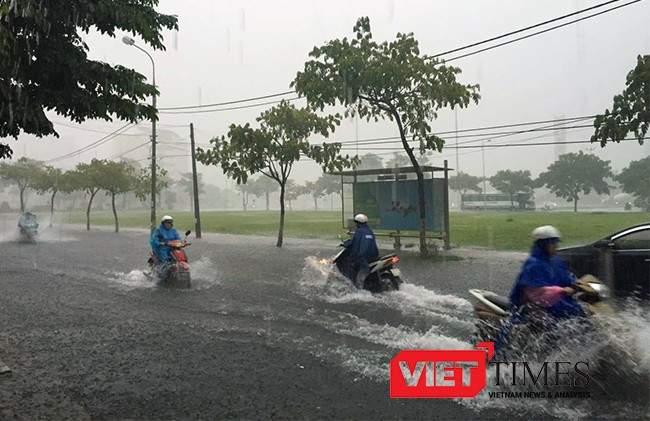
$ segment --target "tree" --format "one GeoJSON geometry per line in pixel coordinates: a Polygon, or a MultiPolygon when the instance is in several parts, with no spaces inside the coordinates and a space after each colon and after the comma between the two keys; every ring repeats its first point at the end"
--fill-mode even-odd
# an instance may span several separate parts
{"type": "Polygon", "coordinates": [[[392,157],[386,161],[386,168],[398,168],[411,166],[412,164],[409,156],[406,156],[397,152],[394,152],[392,157]]]}
{"type": "Polygon", "coordinates": [[[103,161],[93,158],[89,164],[83,163],[78,163],[71,176],[74,189],[84,191],[86,195],[89,195],[89,199],[86,211],[87,221],[87,230],[90,230],[90,211],[94,197],[102,189],[98,181],[101,175],[103,165],[103,161]]]}
{"type": "Polygon", "coordinates": [[[601,147],[605,147],[608,141],[621,142],[632,131],[639,142],[642,146],[650,124],[650,55],[638,55],[636,67],[628,73],[626,80],[626,89],[619,95],[614,96],[612,111],[606,109],[604,115],[598,115],[594,122],[595,131],[590,142],[600,142],[601,147]]]}
{"type": "MultiPolygon", "coordinates": [[[[112,116],[132,122],[142,119],[156,119],[156,110],[151,106],[142,104],[147,97],[157,92],[155,87],[144,82],[145,77],[131,69],[87,59],[89,48],[82,36],[92,30],[114,37],[116,31],[134,34],[155,49],[164,50],[161,32],[163,28],[178,29],[176,16],[159,14],[154,9],[159,0],[118,1],[110,0],[71,0],[67,1],[37,0],[0,1],[2,22],[0,33],[0,104],[0,138],[11,136],[15,138],[23,131],[39,137],[58,134],[45,112],[50,110],[78,122],[88,119],[112,120],[112,116]]],[[[0,144],[0,158],[10,157],[13,151],[7,144],[0,144]]]]}
{"type": "MultiPolygon", "coordinates": [[[[136,183],[134,184],[132,188],[135,195],[139,200],[143,202],[150,198],[151,192],[151,170],[148,166],[141,169],[138,175],[136,183]]],[[[168,188],[172,182],[168,175],[167,170],[163,169],[156,163],[156,192],[159,198],[162,190],[168,188]]]]}
{"type": "Polygon", "coordinates": [[[460,68],[445,65],[433,56],[420,55],[419,46],[412,33],[406,34],[398,33],[395,41],[378,44],[372,38],[369,19],[364,17],[359,19],[353,29],[355,35],[353,39],[334,40],[312,50],[310,55],[314,59],[305,63],[304,71],[298,73],[292,85],[300,96],[305,96],[312,107],[322,110],[327,106],[342,104],[346,107],[346,116],[358,115],[367,120],[388,119],[395,122],[399,131],[402,146],[417,174],[418,184],[420,227],[420,248],[422,256],[428,254],[426,239],[424,177],[413,148],[418,145],[422,154],[427,150],[442,150],[444,143],[443,139],[433,134],[429,122],[437,117],[437,111],[442,107],[468,106],[470,101],[479,102],[478,85],[462,85],[456,81],[456,75],[461,72],[460,68]]]}
{"type": "Polygon", "coordinates": [[[525,193],[532,192],[534,185],[534,181],[532,180],[530,171],[526,170],[522,171],[500,170],[493,176],[489,178],[490,184],[499,191],[510,195],[511,203],[511,207],[514,207],[514,195],[519,192],[525,193]]]}
{"type": "Polygon", "coordinates": [[[609,194],[609,187],[603,179],[612,175],[611,169],[608,161],[604,161],[594,155],[585,154],[581,151],[578,153],[571,153],[560,155],[558,160],[553,163],[548,167],[548,171],[540,174],[538,181],[538,185],[548,187],[550,191],[558,197],[567,199],[568,202],[574,201],[574,212],[577,212],[577,204],[580,192],[586,195],[590,193],[593,188],[598,194],[609,194]]]}
{"type": "Polygon", "coordinates": [[[119,194],[123,194],[132,191],[136,182],[135,169],[127,163],[121,162],[107,161],[103,160],[98,168],[98,173],[96,179],[98,186],[102,189],[106,191],[106,194],[111,196],[111,203],[115,224],[115,233],[119,232],[119,226],[117,213],[115,205],[115,197],[119,194]]]}
{"type": "Polygon", "coordinates": [[[270,200],[270,193],[277,191],[279,188],[278,183],[272,179],[264,176],[261,176],[252,181],[255,188],[255,192],[265,196],[265,203],[267,212],[269,210],[270,200]]]}
{"type": "Polygon", "coordinates": [[[458,192],[461,196],[461,200],[469,191],[481,192],[483,190],[477,185],[482,181],[481,177],[472,176],[468,174],[462,172],[458,172],[458,174],[454,176],[449,177],[449,188],[453,190],[458,192]]]}
{"type": "Polygon", "coordinates": [[[16,184],[19,190],[20,200],[20,211],[21,213],[25,211],[26,201],[26,189],[35,183],[39,179],[42,172],[42,163],[28,158],[22,157],[13,164],[0,163],[0,177],[16,184]]]}
{"type": "Polygon", "coordinates": [[[614,180],[622,185],[623,192],[628,193],[635,196],[635,205],[644,209],[650,213],[650,156],[642,159],[630,162],[629,166],[623,169],[620,174],[614,177],[614,180]]]}
{"type": "Polygon", "coordinates": [[[50,166],[45,166],[38,174],[33,186],[38,194],[43,195],[47,193],[51,193],[50,202],[50,219],[49,226],[52,226],[54,207],[55,197],[59,191],[67,192],[73,187],[70,184],[69,177],[61,169],[50,166]]]}
{"type": "Polygon", "coordinates": [[[253,191],[256,188],[250,184],[246,183],[240,183],[242,184],[237,184],[236,189],[240,191],[241,195],[242,203],[242,207],[244,211],[247,211],[250,195],[253,191]]]}
{"type": "Polygon", "coordinates": [[[284,195],[293,164],[303,156],[310,158],[321,166],[326,171],[341,170],[359,162],[356,158],[343,157],[339,155],[341,147],[341,143],[322,143],[322,145],[313,145],[308,142],[309,135],[318,134],[327,137],[340,122],[338,116],[320,117],[308,109],[298,109],[288,102],[283,100],[276,106],[264,112],[256,119],[260,124],[260,128],[254,130],[248,123],[244,126],[232,124],[227,137],[214,138],[210,141],[213,146],[212,150],[197,149],[197,159],[205,165],[221,165],[225,174],[240,183],[245,183],[249,176],[258,172],[276,181],[280,188],[280,223],[276,247],[282,247],[285,215],[284,195]]]}
{"type": "MultiPolygon", "coordinates": [[[[192,213],[194,213],[194,190],[193,173],[188,172],[186,173],[181,173],[181,177],[178,181],[178,185],[187,193],[190,199],[192,213]]],[[[202,173],[197,173],[197,183],[199,195],[205,193],[204,186],[205,184],[202,179],[202,173]]]]}
{"type": "Polygon", "coordinates": [[[356,168],[357,170],[366,169],[379,169],[383,167],[382,157],[376,154],[370,153],[366,153],[360,157],[360,163],[356,168]]]}
{"type": "Polygon", "coordinates": [[[290,210],[292,210],[292,202],[296,200],[305,193],[306,189],[305,189],[304,185],[299,185],[293,180],[288,180],[286,185],[285,198],[290,210]]]}

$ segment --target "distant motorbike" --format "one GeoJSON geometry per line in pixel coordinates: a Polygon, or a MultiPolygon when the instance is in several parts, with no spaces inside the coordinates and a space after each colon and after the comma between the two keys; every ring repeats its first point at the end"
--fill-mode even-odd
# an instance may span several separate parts
{"type": "MultiPolygon", "coordinates": [[[[191,288],[191,283],[190,268],[184,248],[190,245],[186,240],[191,231],[185,231],[185,240],[176,240],[165,242],[161,241],[160,245],[171,247],[170,258],[167,262],[160,262],[152,251],[148,262],[152,271],[148,275],[156,278],[158,285],[174,288],[191,288]]],[[[163,240],[162,235],[158,239],[163,240]]]]}
{"type": "MultiPolygon", "coordinates": [[[[396,254],[389,254],[379,258],[378,260],[369,264],[369,275],[365,278],[363,289],[376,293],[398,290],[402,282],[400,269],[393,267],[399,260],[396,254]]],[[[347,240],[339,245],[344,248],[332,259],[338,269],[344,276],[352,281],[355,273],[350,257],[350,252],[351,240],[347,240]]]]}
{"type": "MultiPolygon", "coordinates": [[[[502,325],[510,315],[510,302],[508,298],[489,291],[477,289],[470,289],[469,293],[478,300],[474,306],[474,314],[476,318],[476,340],[481,341],[494,342],[502,325]]],[[[613,309],[603,300],[609,296],[609,288],[592,275],[586,275],[572,283],[572,288],[576,290],[575,299],[584,303],[589,313],[613,314],[613,309]]],[[[535,334],[535,326],[523,326],[527,331],[520,340],[525,342],[528,335],[535,334]]]]}
{"type": "Polygon", "coordinates": [[[36,215],[30,212],[26,212],[21,215],[18,224],[20,231],[21,237],[24,241],[28,241],[33,242],[38,234],[38,230],[39,224],[37,221],[36,215]]]}

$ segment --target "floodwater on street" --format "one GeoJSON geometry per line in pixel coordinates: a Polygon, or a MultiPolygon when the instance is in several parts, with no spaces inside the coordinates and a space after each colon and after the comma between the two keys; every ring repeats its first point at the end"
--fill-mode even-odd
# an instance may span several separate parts
{"type": "MultiPolygon", "coordinates": [[[[509,390],[494,386],[494,371],[489,371],[486,389],[473,399],[389,399],[388,363],[402,349],[473,349],[473,303],[467,289],[476,287],[507,294],[526,254],[452,249],[462,260],[423,261],[401,252],[400,268],[405,282],[399,291],[379,295],[355,289],[328,264],[321,261],[336,254],[338,241],[286,239],[283,249],[274,248],[275,238],[205,234],[186,249],[192,270],[192,289],[174,291],[156,286],[147,276],[148,234],[143,230],[125,230],[117,234],[108,229],[63,225],[43,229],[35,243],[20,242],[11,220],[1,220],[0,318],[3,328],[0,338],[0,360],[13,370],[0,376],[0,418],[259,418],[460,419],[489,417],[517,419],[647,418],[649,409],[650,329],[647,311],[633,303],[619,313],[615,332],[603,340],[616,355],[610,355],[622,368],[615,378],[602,379],[627,393],[594,393],[591,398],[523,399],[490,397],[490,391],[509,390]]],[[[593,344],[571,348],[571,358],[593,358],[593,344]]]]}

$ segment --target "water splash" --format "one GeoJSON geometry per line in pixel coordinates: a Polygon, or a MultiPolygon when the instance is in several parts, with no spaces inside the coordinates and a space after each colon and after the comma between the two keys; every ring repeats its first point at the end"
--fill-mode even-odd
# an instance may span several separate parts
{"type": "Polygon", "coordinates": [[[192,290],[204,290],[218,285],[222,283],[222,281],[219,277],[219,271],[215,264],[207,257],[203,256],[197,260],[190,262],[192,290]]]}
{"type": "Polygon", "coordinates": [[[113,272],[108,279],[110,281],[122,289],[128,290],[145,289],[153,289],[156,285],[153,279],[149,276],[147,276],[147,271],[137,270],[132,270],[128,273],[120,272],[113,272]]]}
{"type": "Polygon", "coordinates": [[[474,322],[467,319],[472,310],[472,304],[467,300],[450,294],[440,294],[421,286],[404,282],[398,291],[374,294],[364,290],[359,290],[328,261],[311,256],[305,259],[305,264],[299,282],[299,290],[304,296],[333,304],[350,303],[373,303],[391,308],[409,316],[424,318],[432,323],[445,323],[449,329],[462,329],[466,331],[473,329],[474,322]]]}

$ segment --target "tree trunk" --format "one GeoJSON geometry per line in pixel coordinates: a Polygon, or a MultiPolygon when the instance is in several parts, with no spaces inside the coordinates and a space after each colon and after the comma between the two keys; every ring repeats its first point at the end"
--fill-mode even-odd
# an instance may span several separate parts
{"type": "Polygon", "coordinates": [[[313,196],[315,207],[315,211],[318,211],[318,198],[315,196],[313,196]]]}
{"type": "Polygon", "coordinates": [[[268,191],[265,193],[266,205],[266,211],[269,211],[270,209],[269,205],[270,203],[270,194],[268,191]]]}
{"type": "Polygon", "coordinates": [[[54,190],[52,195],[51,198],[51,213],[50,218],[49,227],[52,227],[53,213],[54,207],[54,203],[55,197],[57,193],[57,190],[54,190]]]}
{"type": "Polygon", "coordinates": [[[89,216],[92,203],[92,202],[97,191],[93,191],[95,192],[92,192],[90,197],[89,202],[86,213],[87,219],[87,231],[91,230],[90,229],[90,220],[89,216]]]}
{"type": "Polygon", "coordinates": [[[118,233],[119,231],[119,227],[117,214],[115,206],[115,198],[116,194],[114,193],[112,193],[112,201],[111,199],[112,204],[112,208],[114,216],[115,224],[115,232],[118,233]]]}
{"type": "Polygon", "coordinates": [[[278,236],[276,247],[282,247],[283,243],[283,234],[285,219],[285,205],[284,201],[285,189],[285,184],[281,184],[280,189],[280,220],[278,236]]]}
{"type": "Polygon", "coordinates": [[[246,211],[247,209],[247,199],[246,194],[242,192],[242,202],[243,210],[246,211]]]}
{"type": "Polygon", "coordinates": [[[426,240],[426,213],[424,189],[424,179],[423,174],[410,146],[407,141],[403,126],[398,112],[393,108],[392,112],[398,126],[403,147],[407,154],[415,170],[417,176],[419,219],[419,236],[421,257],[425,257],[429,255],[426,240]]]}
{"type": "Polygon", "coordinates": [[[21,188],[19,188],[20,194],[20,212],[23,213],[24,213],[25,209],[25,205],[24,196],[25,187],[21,188]]]}
{"type": "Polygon", "coordinates": [[[577,199],[577,197],[574,197],[574,212],[578,213],[577,212],[578,197],[577,199]]]}

